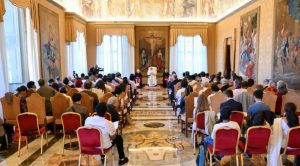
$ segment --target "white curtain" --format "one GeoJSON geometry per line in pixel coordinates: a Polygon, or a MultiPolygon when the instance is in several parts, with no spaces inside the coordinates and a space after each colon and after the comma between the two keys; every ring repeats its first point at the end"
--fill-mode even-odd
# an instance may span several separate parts
{"type": "Polygon", "coordinates": [[[129,77],[130,74],[134,72],[134,47],[129,44],[127,36],[123,35],[124,36],[116,35],[111,36],[107,35],[104,35],[102,44],[99,46],[97,46],[97,65],[104,68],[104,74],[120,72],[121,73],[123,77],[129,77]]]}
{"type": "MultiPolygon", "coordinates": [[[[7,68],[6,63],[7,65],[6,54],[6,46],[4,41],[5,41],[4,23],[2,22],[0,22],[0,41],[3,41],[1,42],[0,43],[0,97],[3,97],[6,92],[8,92],[8,81],[7,68]]],[[[0,105],[0,115],[2,119],[3,117],[3,113],[1,103],[0,105]]]]}
{"type": "Polygon", "coordinates": [[[68,75],[71,76],[73,75],[73,71],[76,71],[78,74],[85,73],[86,75],[87,71],[87,61],[86,44],[85,37],[83,32],[78,32],[77,30],[77,37],[76,42],[71,42],[65,47],[67,47],[66,52],[67,50],[67,56],[68,68],[67,66],[68,71],[68,75]]]}
{"type": "Polygon", "coordinates": [[[179,77],[180,76],[186,71],[188,71],[192,74],[195,73],[199,73],[202,71],[207,72],[207,49],[205,45],[203,45],[201,37],[198,35],[192,37],[188,36],[180,36],[178,37],[176,45],[171,47],[170,50],[170,71],[175,71],[179,77]]]}
{"type": "Polygon", "coordinates": [[[27,61],[29,77],[29,80],[37,82],[40,77],[40,71],[38,47],[38,38],[37,33],[34,29],[30,14],[30,10],[28,9],[26,9],[26,22],[27,38],[26,36],[27,42],[27,61]]]}

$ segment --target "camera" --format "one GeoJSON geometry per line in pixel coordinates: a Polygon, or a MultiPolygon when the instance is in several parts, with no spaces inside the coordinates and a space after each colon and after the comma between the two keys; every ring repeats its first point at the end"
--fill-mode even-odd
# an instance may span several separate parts
{"type": "Polygon", "coordinates": [[[101,71],[104,71],[104,68],[97,67],[99,66],[97,65],[93,66],[95,67],[90,68],[89,72],[94,73],[92,74],[97,74],[101,71]]]}
{"type": "Polygon", "coordinates": [[[74,71],[73,72],[73,76],[75,79],[79,78],[77,73],[74,71]]]}

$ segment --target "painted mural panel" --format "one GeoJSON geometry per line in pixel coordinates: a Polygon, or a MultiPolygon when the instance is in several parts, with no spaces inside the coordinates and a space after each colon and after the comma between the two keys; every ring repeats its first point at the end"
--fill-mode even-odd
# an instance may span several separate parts
{"type": "Polygon", "coordinates": [[[259,8],[257,8],[241,17],[240,26],[240,50],[239,54],[240,58],[239,67],[239,75],[247,79],[251,78],[255,80],[257,80],[258,53],[259,43],[258,44],[259,28],[259,8]]]}
{"type": "Polygon", "coordinates": [[[226,13],[231,10],[239,7],[252,0],[54,0],[69,10],[80,14],[84,17],[89,20],[112,20],[117,19],[122,21],[137,20],[143,19],[144,20],[169,20],[186,21],[187,18],[191,20],[199,21],[199,19],[204,20],[215,19],[222,16],[222,14],[226,13]]]}
{"type": "Polygon", "coordinates": [[[59,18],[58,14],[47,8],[41,5],[38,6],[39,10],[39,14],[40,38],[41,52],[42,58],[41,56],[42,66],[42,75],[45,80],[47,80],[50,78],[55,78],[56,76],[60,76],[61,69],[60,64],[60,54],[59,33],[59,18]]]}
{"type": "Polygon", "coordinates": [[[294,0],[277,0],[276,5],[276,9],[277,9],[276,13],[275,32],[275,42],[274,55],[273,78],[275,81],[282,80],[286,81],[288,83],[288,87],[294,89],[300,90],[300,1],[294,0]]]}

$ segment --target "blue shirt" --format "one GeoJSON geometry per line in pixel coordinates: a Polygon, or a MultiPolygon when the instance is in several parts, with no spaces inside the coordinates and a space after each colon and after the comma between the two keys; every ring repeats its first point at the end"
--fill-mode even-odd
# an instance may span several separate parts
{"type": "Polygon", "coordinates": [[[270,110],[269,106],[264,103],[260,101],[258,102],[257,102],[249,106],[248,110],[248,114],[251,116],[256,115],[254,114],[260,111],[270,111],[270,110]]]}

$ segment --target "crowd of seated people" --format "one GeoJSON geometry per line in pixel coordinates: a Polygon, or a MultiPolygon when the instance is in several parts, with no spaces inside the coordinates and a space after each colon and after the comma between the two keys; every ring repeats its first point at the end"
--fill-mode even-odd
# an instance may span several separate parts
{"type": "MultiPolygon", "coordinates": [[[[236,123],[230,122],[229,124],[229,118],[232,111],[236,111],[243,112],[244,116],[244,124],[243,122],[241,133],[245,133],[250,126],[268,126],[272,129],[275,119],[281,119],[286,123],[282,123],[281,127],[283,140],[287,138],[288,129],[300,125],[296,111],[297,109],[295,103],[287,103],[282,111],[282,96],[286,95],[288,92],[287,86],[285,82],[281,80],[276,83],[271,80],[264,81],[264,84],[256,84],[253,79],[249,79],[245,80],[233,72],[229,74],[222,75],[220,72],[215,75],[202,72],[198,74],[194,74],[191,78],[188,71],[183,74],[183,79],[178,80],[175,72],[172,72],[169,78],[168,86],[170,101],[174,102],[174,109],[177,113],[177,115],[185,115],[185,111],[184,98],[189,95],[193,90],[199,93],[198,99],[195,102],[195,107],[192,114],[194,119],[192,130],[192,138],[193,136],[194,130],[198,130],[195,126],[195,120],[197,112],[204,112],[208,114],[215,111],[210,107],[209,109],[207,105],[211,106],[211,97],[222,91],[225,97],[224,101],[220,105],[220,112],[215,112],[216,116],[215,125],[209,127],[214,129],[212,131],[216,130],[220,126],[227,125],[240,129],[236,123]],[[265,92],[271,92],[278,97],[275,104],[275,110],[271,110],[269,105],[263,102],[263,97],[265,92]],[[178,89],[173,88],[179,83],[180,85],[178,89]],[[291,124],[287,122],[291,120],[291,124]],[[193,88],[189,88],[190,85],[193,88]]],[[[213,144],[214,132],[207,133],[207,131],[204,131],[206,135],[210,135],[210,137],[205,139],[204,142],[205,146],[209,144],[213,144]]],[[[221,159],[222,155],[214,157],[213,161],[216,162],[221,159]]],[[[299,156],[296,156],[294,162],[299,163],[299,156]]],[[[205,125],[208,122],[205,118],[205,125]]],[[[278,157],[280,153],[281,152],[277,152],[278,157]]],[[[251,157],[250,154],[245,157],[251,157]]],[[[272,136],[276,135],[272,132],[272,136]]],[[[281,147],[285,147],[283,143],[281,147]]]]}
{"type": "MultiPolygon", "coordinates": [[[[102,131],[107,139],[105,139],[105,145],[110,146],[116,144],[118,149],[120,159],[119,164],[124,164],[128,162],[128,160],[125,156],[123,150],[123,141],[121,136],[116,134],[115,128],[114,130],[106,128],[110,122],[105,121],[91,120],[103,117],[103,112],[108,112],[111,116],[113,122],[120,121],[125,119],[127,124],[132,124],[132,121],[128,112],[129,106],[129,102],[136,96],[137,90],[137,85],[135,79],[135,75],[131,74],[128,81],[127,77],[122,77],[120,72],[104,75],[96,73],[90,73],[86,75],[82,73],[79,77],[74,74],[74,78],[70,77],[66,77],[61,80],[60,77],[52,78],[47,81],[43,79],[38,80],[38,89],[34,81],[27,82],[27,87],[23,85],[17,88],[15,96],[20,97],[20,113],[27,112],[31,112],[27,108],[26,100],[31,94],[36,93],[45,98],[46,116],[53,116],[52,105],[50,99],[55,96],[56,93],[60,93],[69,98],[71,104],[65,112],[72,112],[79,113],[81,116],[82,124],[95,126],[101,129],[101,124],[108,131],[102,131]],[[86,106],[82,104],[82,94],[84,93],[93,98],[93,102],[94,114],[91,114],[86,106]],[[106,93],[111,93],[114,95],[108,99],[107,103],[100,102],[106,93]],[[74,89],[76,92],[69,96],[67,94],[74,89]],[[104,106],[108,108],[103,109],[104,106]],[[124,114],[125,118],[121,116],[124,114]]],[[[12,142],[14,133],[13,126],[4,124],[5,129],[9,137],[9,142],[12,142]]],[[[1,140],[2,133],[0,132],[1,149],[5,147],[5,141],[1,140]]],[[[53,129],[49,125],[47,129],[53,129]]],[[[12,92],[8,94],[14,95],[12,92]]]]}

